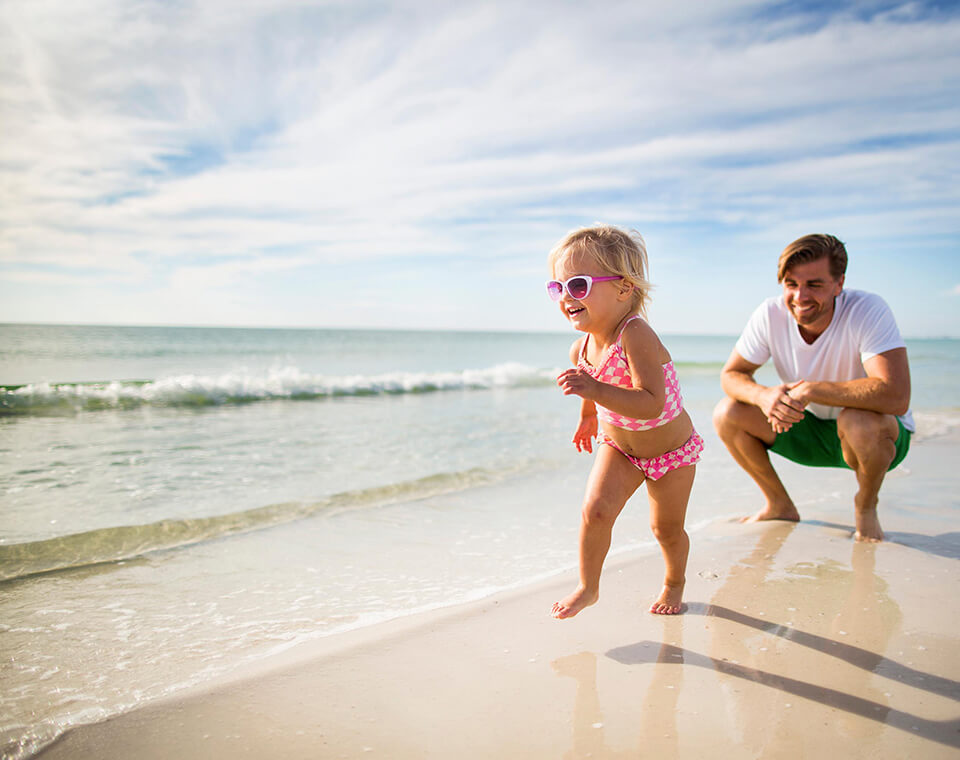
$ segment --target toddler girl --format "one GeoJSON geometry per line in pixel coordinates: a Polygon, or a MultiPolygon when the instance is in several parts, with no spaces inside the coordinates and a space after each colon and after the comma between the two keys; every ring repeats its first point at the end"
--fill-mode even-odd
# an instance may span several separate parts
{"type": "Polygon", "coordinates": [[[554,279],[547,283],[548,293],[574,328],[586,334],[572,345],[569,359],[577,366],[560,374],[557,381],[564,394],[582,397],[580,420],[572,441],[579,451],[591,452],[600,421],[597,454],[587,485],[581,520],[579,547],[580,582],[575,591],[553,605],[552,616],[562,619],[571,617],[598,600],[601,569],[610,544],[613,524],[629,497],[646,481],[652,528],[665,560],[664,586],[649,610],[660,615],[680,613],[689,543],[683,521],[703,443],[684,408],[672,357],[645,319],[650,287],[645,246],[641,237],[606,225],[577,230],[567,235],[550,253],[549,262],[554,279]]]}

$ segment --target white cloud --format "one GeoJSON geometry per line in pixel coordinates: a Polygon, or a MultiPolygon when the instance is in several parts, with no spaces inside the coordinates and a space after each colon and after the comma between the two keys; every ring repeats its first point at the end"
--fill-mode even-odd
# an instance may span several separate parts
{"type": "Polygon", "coordinates": [[[148,261],[164,261],[163,276],[178,282],[242,281],[275,256],[293,269],[313,262],[456,254],[478,258],[542,249],[574,223],[600,218],[635,224],[742,229],[735,235],[774,235],[799,223],[955,238],[960,134],[960,21],[953,15],[926,19],[921,4],[910,4],[866,20],[840,10],[831,18],[801,11],[772,19],[769,3],[608,3],[601,9],[551,3],[486,4],[323,2],[208,2],[184,5],[112,0],[77,6],[46,0],[9,0],[0,11],[0,263],[22,279],[38,267],[109,270],[118,276],[151,278],[148,261]]]}

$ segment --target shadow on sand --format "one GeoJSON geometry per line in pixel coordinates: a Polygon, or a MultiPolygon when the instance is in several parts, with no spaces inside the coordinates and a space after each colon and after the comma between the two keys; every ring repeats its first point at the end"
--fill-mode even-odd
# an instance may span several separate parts
{"type": "MultiPolygon", "coordinates": [[[[933,536],[917,533],[898,531],[884,531],[885,539],[888,542],[899,544],[934,555],[950,559],[960,559],[960,532],[949,532],[933,536]]],[[[852,535],[854,531],[854,526],[818,520],[804,520],[804,524],[820,526],[848,532],[852,535]]]]}
{"type": "MultiPolygon", "coordinates": [[[[948,746],[960,748],[960,720],[935,721],[892,708],[884,704],[823,686],[700,654],[691,650],[655,641],[644,641],[610,650],[606,655],[618,663],[626,665],[665,663],[703,667],[725,675],[743,679],[767,686],[915,734],[948,746]]],[[[750,627],[843,660],[854,666],[891,679],[960,702],[960,682],[921,672],[873,652],[765,620],[761,620],[721,606],[690,602],[686,613],[717,617],[750,627]]]]}

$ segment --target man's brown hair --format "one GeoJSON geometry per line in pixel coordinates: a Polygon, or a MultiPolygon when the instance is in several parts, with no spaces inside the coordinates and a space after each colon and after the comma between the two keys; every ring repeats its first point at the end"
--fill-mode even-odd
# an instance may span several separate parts
{"type": "Polygon", "coordinates": [[[778,264],[778,282],[782,282],[788,270],[796,265],[824,258],[829,259],[829,267],[831,275],[835,280],[839,280],[845,273],[847,265],[847,254],[844,244],[837,238],[831,235],[823,234],[812,234],[800,238],[789,244],[781,253],[778,264]]]}

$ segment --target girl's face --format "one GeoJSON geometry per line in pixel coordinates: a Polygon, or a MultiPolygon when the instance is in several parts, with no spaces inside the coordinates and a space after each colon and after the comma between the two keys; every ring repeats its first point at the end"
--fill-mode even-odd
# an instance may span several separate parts
{"type": "MultiPolygon", "coordinates": [[[[594,281],[588,295],[581,300],[573,299],[565,288],[558,303],[562,312],[575,329],[584,332],[589,332],[610,329],[622,319],[624,312],[624,299],[621,294],[623,289],[621,280],[594,281]]],[[[603,271],[593,258],[581,252],[562,255],[555,264],[553,277],[561,282],[577,275],[589,275],[593,277],[609,276],[608,272],[603,271]]]]}

